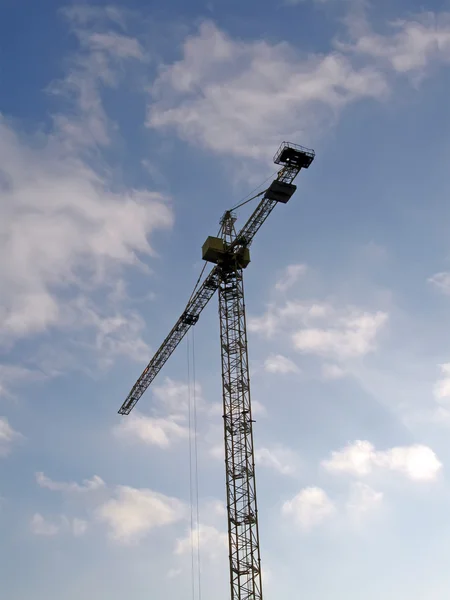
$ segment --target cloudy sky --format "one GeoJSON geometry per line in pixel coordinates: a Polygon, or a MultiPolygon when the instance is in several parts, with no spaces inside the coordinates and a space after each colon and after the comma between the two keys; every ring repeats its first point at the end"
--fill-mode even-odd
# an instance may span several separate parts
{"type": "MultiPolygon", "coordinates": [[[[316,149],[312,168],[299,174],[297,192],[288,205],[278,205],[255,239],[246,284],[262,557],[266,598],[447,600],[450,581],[448,565],[450,485],[450,348],[447,331],[450,314],[450,118],[450,5],[449,1],[281,0],[211,0],[63,4],[60,0],[2,0],[0,7],[0,432],[0,583],[4,600],[161,599],[200,596],[197,585],[191,594],[192,552],[199,540],[201,597],[229,598],[217,306],[216,297],[129,418],[116,414],[133,383],[180,314],[201,269],[201,244],[217,231],[220,215],[275,173],[272,156],[284,139],[316,149]],[[192,519],[189,448],[189,404],[197,406],[198,503],[192,519]]],[[[250,207],[238,213],[244,221],[250,207]]]]}

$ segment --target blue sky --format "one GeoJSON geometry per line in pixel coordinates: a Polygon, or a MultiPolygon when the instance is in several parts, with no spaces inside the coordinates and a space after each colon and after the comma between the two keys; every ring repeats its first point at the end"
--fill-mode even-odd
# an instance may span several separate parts
{"type": "Polygon", "coordinates": [[[445,331],[450,315],[449,175],[450,3],[368,2],[357,0],[202,2],[64,4],[58,1],[3,0],[0,21],[0,245],[0,582],[5,600],[94,597],[107,600],[178,597],[191,587],[188,397],[193,398],[192,349],[195,344],[202,597],[229,598],[220,399],[221,395],[217,303],[213,298],[188,341],[184,341],[130,417],[116,414],[137,376],[179,316],[201,269],[201,246],[207,235],[215,234],[221,214],[276,171],[270,159],[284,139],[316,149],[314,165],[298,177],[298,191],[287,206],[278,206],[255,239],[246,284],[262,554],[265,598],[288,597],[445,600],[450,583],[447,566],[449,485],[450,349],[445,331]]]}

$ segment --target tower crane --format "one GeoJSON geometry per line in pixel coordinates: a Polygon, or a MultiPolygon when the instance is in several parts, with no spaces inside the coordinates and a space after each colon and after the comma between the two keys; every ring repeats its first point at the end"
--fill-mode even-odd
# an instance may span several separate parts
{"type": "Polygon", "coordinates": [[[202,311],[214,294],[218,290],[220,326],[226,483],[231,600],[262,600],[262,590],[253,439],[253,424],[251,404],[243,278],[243,272],[250,262],[249,247],[261,226],[278,203],[286,204],[297,189],[293,182],[302,168],[308,168],[314,159],[314,151],[294,144],[283,142],[274,158],[274,163],[281,167],[276,178],[265,191],[257,195],[262,197],[254,211],[240,231],[236,232],[235,225],[236,218],[232,210],[225,211],[220,223],[220,230],[217,237],[208,237],[202,247],[202,259],[214,265],[202,283],[197,285],[180,317],[131,390],[119,411],[123,415],[129,414],[191,327],[196,324],[202,311]]]}

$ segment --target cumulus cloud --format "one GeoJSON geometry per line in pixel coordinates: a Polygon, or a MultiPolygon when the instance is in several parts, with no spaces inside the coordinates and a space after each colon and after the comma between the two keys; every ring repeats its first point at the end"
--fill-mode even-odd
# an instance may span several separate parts
{"type": "Polygon", "coordinates": [[[138,542],[156,528],[172,524],[186,517],[186,507],[180,500],[146,488],[135,488],[128,486],[107,486],[103,480],[97,475],[81,483],[53,481],[42,473],[37,473],[36,478],[39,485],[49,490],[66,494],[71,500],[78,499],[77,506],[82,506],[87,518],[65,515],[59,519],[46,520],[38,516],[34,524],[36,529],[52,531],[56,528],[55,534],[61,531],[69,531],[76,536],[83,535],[90,524],[102,524],[106,526],[110,538],[119,543],[128,544],[138,542]]]}
{"type": "Polygon", "coordinates": [[[259,317],[250,317],[248,324],[249,330],[265,337],[270,338],[286,329],[291,329],[301,324],[306,324],[313,323],[317,320],[330,318],[335,314],[335,309],[331,306],[325,303],[292,301],[288,301],[283,304],[270,304],[265,312],[259,317]]]}
{"type": "Polygon", "coordinates": [[[323,489],[316,487],[309,487],[300,491],[295,497],[290,500],[285,502],[282,507],[282,512],[284,516],[291,519],[303,529],[308,530],[318,525],[335,513],[336,509],[333,503],[323,489]]]}
{"type": "Polygon", "coordinates": [[[299,368],[293,361],[282,355],[278,354],[272,354],[265,360],[264,367],[267,372],[272,373],[286,374],[291,373],[299,373],[299,368]]]}
{"type": "Polygon", "coordinates": [[[0,457],[4,457],[8,455],[11,451],[14,444],[22,438],[21,434],[13,429],[9,423],[8,419],[5,417],[0,417],[0,457]]]}
{"type": "Polygon", "coordinates": [[[426,446],[417,444],[409,446],[394,447],[380,452],[368,441],[358,440],[348,445],[341,450],[332,452],[330,459],[322,461],[322,465],[326,470],[336,473],[344,473],[356,476],[367,476],[376,469],[384,469],[400,473],[413,481],[421,482],[434,481],[441,470],[442,464],[432,449],[426,446]]]}
{"type": "Polygon", "coordinates": [[[275,289],[281,292],[285,292],[295,285],[299,278],[306,273],[307,269],[306,265],[302,264],[294,264],[286,267],[283,273],[276,283],[275,285],[275,289]]]}
{"type": "Polygon", "coordinates": [[[255,449],[255,461],[260,466],[270,468],[284,475],[295,475],[298,464],[298,456],[290,449],[280,445],[276,445],[268,448],[264,447],[255,449]]]}
{"type": "Polygon", "coordinates": [[[222,409],[220,404],[208,405],[202,395],[202,390],[200,384],[196,383],[195,388],[183,382],[166,378],[163,384],[153,388],[153,394],[155,399],[152,410],[152,416],[145,416],[138,413],[121,420],[119,424],[113,430],[115,435],[127,440],[142,442],[148,445],[155,445],[163,448],[167,448],[177,441],[188,438],[189,434],[188,422],[189,410],[194,411],[194,400],[196,415],[221,414],[222,409]]]}
{"type": "Polygon", "coordinates": [[[342,53],[300,55],[295,48],[284,42],[276,44],[263,41],[245,41],[233,39],[211,22],[203,22],[196,33],[188,37],[183,44],[181,59],[163,68],[151,91],[152,95],[148,110],[147,126],[157,129],[173,129],[184,139],[214,151],[240,157],[269,158],[281,139],[310,139],[312,131],[333,119],[347,106],[363,98],[382,98],[388,89],[385,78],[379,71],[369,66],[357,67],[342,53]]]}
{"type": "Polygon", "coordinates": [[[188,531],[187,536],[177,539],[175,549],[175,554],[181,555],[190,553],[192,547],[196,550],[199,546],[203,556],[215,559],[219,557],[226,558],[226,550],[228,546],[228,537],[227,533],[219,530],[213,526],[201,524],[198,527],[188,531]]]}
{"type": "Polygon", "coordinates": [[[379,311],[375,313],[361,312],[352,312],[337,319],[336,323],[327,328],[305,328],[298,331],[293,335],[293,342],[296,349],[302,352],[324,356],[330,356],[338,358],[352,358],[364,355],[373,350],[375,339],[380,329],[387,322],[387,314],[379,311]]]}
{"type": "Polygon", "coordinates": [[[376,347],[376,339],[380,331],[387,321],[388,315],[382,311],[368,312],[352,306],[341,308],[325,303],[290,301],[280,305],[271,304],[262,316],[249,318],[249,330],[269,338],[273,337],[277,333],[283,333],[290,336],[295,349],[303,353],[313,354],[322,357],[342,360],[354,358],[365,355],[376,347]]]}
{"type": "Polygon", "coordinates": [[[188,428],[180,425],[174,420],[170,418],[158,418],[148,417],[138,414],[134,414],[123,419],[119,425],[114,429],[114,433],[119,437],[133,441],[139,441],[149,445],[155,445],[163,448],[167,448],[175,441],[189,437],[189,432],[188,428]]]}
{"type": "Polygon", "coordinates": [[[147,489],[137,489],[126,486],[117,486],[114,492],[114,496],[98,508],[97,513],[98,518],[108,526],[111,537],[116,541],[127,544],[138,541],[155,528],[175,523],[183,517],[185,508],[181,501],[147,489]]]}
{"type": "Polygon", "coordinates": [[[361,482],[356,482],[351,485],[349,496],[346,504],[346,508],[351,517],[358,521],[367,514],[377,509],[381,506],[383,499],[383,493],[374,490],[368,485],[361,482]]]}

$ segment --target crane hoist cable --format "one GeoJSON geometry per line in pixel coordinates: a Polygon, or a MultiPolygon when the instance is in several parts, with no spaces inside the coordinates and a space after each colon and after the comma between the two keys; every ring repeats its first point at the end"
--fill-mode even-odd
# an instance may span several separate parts
{"type": "Polygon", "coordinates": [[[198,596],[199,600],[202,600],[201,585],[201,562],[200,539],[200,519],[199,496],[199,481],[198,458],[198,446],[197,442],[198,438],[197,415],[196,374],[195,347],[195,329],[192,329],[192,362],[193,384],[193,392],[194,436],[195,475],[196,507],[197,537],[197,562],[198,584],[198,596]]]}
{"type": "Polygon", "coordinates": [[[188,417],[189,439],[189,485],[190,507],[190,539],[191,561],[191,575],[192,597],[195,600],[195,585],[197,582],[197,599],[201,600],[202,595],[201,590],[201,563],[200,540],[200,518],[199,495],[198,456],[198,444],[197,446],[198,433],[196,379],[195,342],[195,333],[193,329],[187,336],[187,361],[188,383],[188,417]],[[196,558],[195,555],[195,547],[197,547],[196,558]]]}
{"type": "Polygon", "coordinates": [[[191,586],[192,600],[195,600],[195,572],[194,549],[194,543],[193,539],[194,533],[194,517],[193,494],[193,480],[192,457],[192,414],[191,391],[191,379],[190,356],[190,337],[188,333],[186,342],[187,350],[187,364],[188,386],[187,392],[188,394],[188,425],[189,451],[188,455],[189,463],[189,491],[190,513],[190,534],[191,568],[191,586]]]}

